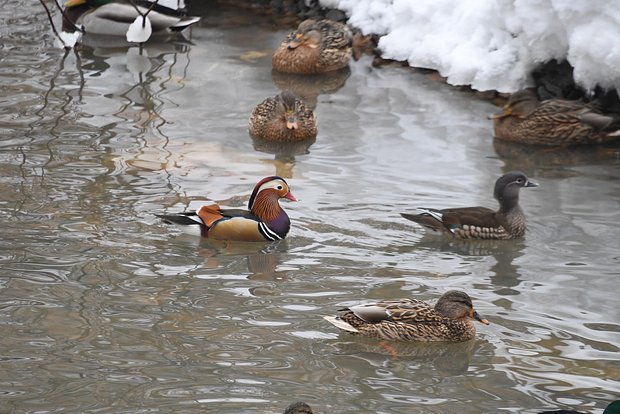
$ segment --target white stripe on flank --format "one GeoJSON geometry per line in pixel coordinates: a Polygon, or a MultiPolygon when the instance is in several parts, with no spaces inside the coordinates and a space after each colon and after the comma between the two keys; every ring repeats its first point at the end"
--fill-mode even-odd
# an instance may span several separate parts
{"type": "Polygon", "coordinates": [[[264,235],[269,239],[273,241],[283,239],[279,235],[272,230],[263,222],[259,222],[259,226],[264,235]]]}

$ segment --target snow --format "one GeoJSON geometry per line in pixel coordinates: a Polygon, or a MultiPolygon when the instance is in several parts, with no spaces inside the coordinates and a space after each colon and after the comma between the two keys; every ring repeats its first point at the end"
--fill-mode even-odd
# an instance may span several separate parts
{"type": "Polygon", "coordinates": [[[319,0],[322,6],[340,9],[347,14],[349,24],[360,29],[365,34],[381,34],[379,46],[385,58],[407,61],[411,66],[435,69],[453,85],[471,85],[474,89],[513,92],[531,84],[530,72],[540,64],[553,59],[566,60],[573,66],[575,81],[589,91],[598,85],[606,89],[620,89],[620,2],[616,0],[319,0]]]}

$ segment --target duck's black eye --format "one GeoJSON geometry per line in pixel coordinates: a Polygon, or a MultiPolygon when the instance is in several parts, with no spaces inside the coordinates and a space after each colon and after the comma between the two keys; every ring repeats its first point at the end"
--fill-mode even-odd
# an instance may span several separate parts
{"type": "Polygon", "coordinates": [[[283,188],[283,186],[281,185],[279,185],[275,188],[278,190],[282,190],[283,188]]]}
{"type": "Polygon", "coordinates": [[[523,182],[523,179],[521,178],[519,178],[515,181],[520,184],[521,183],[523,182]]]}

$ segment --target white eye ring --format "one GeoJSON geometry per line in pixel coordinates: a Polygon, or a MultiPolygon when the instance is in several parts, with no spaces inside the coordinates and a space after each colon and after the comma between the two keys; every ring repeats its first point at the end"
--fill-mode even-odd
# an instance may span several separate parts
{"type": "Polygon", "coordinates": [[[282,190],[283,188],[283,186],[279,185],[277,186],[276,187],[277,190],[282,190]]]}
{"type": "Polygon", "coordinates": [[[523,181],[523,179],[521,178],[519,178],[515,181],[518,183],[524,182],[523,181]]]}

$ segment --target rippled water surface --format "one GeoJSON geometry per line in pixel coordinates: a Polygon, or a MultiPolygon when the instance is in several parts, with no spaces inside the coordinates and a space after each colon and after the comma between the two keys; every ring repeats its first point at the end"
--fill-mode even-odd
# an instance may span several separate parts
{"type": "Polygon", "coordinates": [[[272,77],[270,54],[291,26],[272,17],[203,8],[204,18],[185,40],[151,42],[142,50],[90,39],[75,53],[58,49],[42,6],[22,1],[3,2],[0,14],[0,327],[0,413],[140,413],[151,412],[216,413],[277,413],[294,400],[305,400],[319,413],[446,413],[537,412],[544,408],[573,407],[597,413],[620,394],[620,312],[618,304],[620,209],[620,160],[618,147],[555,151],[526,149],[493,142],[489,114],[498,109],[485,100],[398,65],[373,69],[369,56],[352,63],[341,77],[298,85],[295,80],[272,77]],[[492,325],[479,327],[475,341],[448,345],[393,344],[398,354],[395,358],[375,341],[341,334],[320,318],[342,306],[384,298],[415,297],[431,301],[453,288],[466,290],[492,325]],[[272,245],[205,242],[179,233],[159,222],[154,213],[192,208],[208,199],[234,206],[243,205],[257,180],[275,173],[287,178],[300,202],[284,204],[294,224],[288,239],[272,245]],[[522,191],[522,204],[531,225],[525,240],[514,242],[457,242],[430,235],[398,215],[419,206],[441,207],[494,204],[491,188],[498,175],[513,169],[523,169],[541,187],[522,191]],[[284,150],[252,142],[246,130],[251,107],[284,87],[297,87],[316,108],[320,132],[314,145],[284,150]]]}

